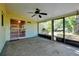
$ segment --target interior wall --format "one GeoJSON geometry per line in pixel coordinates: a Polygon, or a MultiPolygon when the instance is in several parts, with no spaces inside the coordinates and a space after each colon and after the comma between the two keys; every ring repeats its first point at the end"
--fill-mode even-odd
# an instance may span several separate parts
{"type": "MultiPolygon", "coordinates": [[[[4,34],[5,30],[4,32],[4,27],[2,27],[1,22],[1,16],[0,17],[0,53],[5,43],[5,36],[4,38],[5,34],[4,36],[5,32],[4,34]]],[[[0,16],[1,14],[1,13],[0,11],[0,16]]]]}
{"type": "MultiPolygon", "coordinates": [[[[0,4],[0,52],[0,54],[2,50],[6,41],[5,38],[5,31],[4,26],[1,25],[2,24],[2,20],[1,15],[3,10],[4,14],[6,12],[5,9],[4,4],[0,4]]],[[[4,15],[4,17],[5,17],[5,16],[4,15]]]]}
{"type": "Polygon", "coordinates": [[[38,32],[37,34],[37,23],[35,22],[30,22],[32,23],[27,23],[26,26],[26,36],[27,38],[32,37],[33,37],[37,36],[38,32]]]}

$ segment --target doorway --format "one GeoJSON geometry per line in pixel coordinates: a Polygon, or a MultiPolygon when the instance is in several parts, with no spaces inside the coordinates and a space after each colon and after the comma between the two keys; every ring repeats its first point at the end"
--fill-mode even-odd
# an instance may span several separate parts
{"type": "Polygon", "coordinates": [[[63,18],[61,19],[54,20],[53,24],[54,22],[54,27],[53,25],[54,29],[53,27],[54,31],[54,40],[59,41],[65,42],[64,41],[65,36],[64,38],[65,29],[64,31],[65,27],[64,26],[64,19],[63,18]]]}
{"type": "Polygon", "coordinates": [[[26,36],[25,33],[26,32],[25,29],[25,21],[20,20],[16,20],[12,19],[10,21],[10,39],[12,40],[21,39],[25,37],[26,36]]]}

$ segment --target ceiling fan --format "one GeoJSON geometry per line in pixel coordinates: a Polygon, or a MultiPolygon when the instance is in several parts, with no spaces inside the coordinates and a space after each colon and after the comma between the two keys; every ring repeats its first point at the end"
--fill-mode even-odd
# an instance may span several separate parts
{"type": "Polygon", "coordinates": [[[36,8],[35,12],[30,12],[28,13],[33,13],[35,14],[31,16],[33,17],[37,15],[40,17],[38,18],[42,18],[42,16],[40,15],[47,15],[47,13],[41,13],[40,10],[41,9],[36,8]]]}

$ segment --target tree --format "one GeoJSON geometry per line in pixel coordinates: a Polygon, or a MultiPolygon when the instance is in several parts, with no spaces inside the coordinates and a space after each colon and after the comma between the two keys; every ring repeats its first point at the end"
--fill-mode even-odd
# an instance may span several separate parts
{"type": "Polygon", "coordinates": [[[76,24],[76,17],[74,16],[70,16],[72,17],[67,17],[65,21],[65,28],[69,29],[68,30],[68,32],[74,32],[74,28],[76,24]]]}
{"type": "Polygon", "coordinates": [[[51,28],[52,30],[51,25],[52,25],[50,20],[49,22],[48,20],[47,24],[47,28],[48,32],[51,32],[51,28]]]}

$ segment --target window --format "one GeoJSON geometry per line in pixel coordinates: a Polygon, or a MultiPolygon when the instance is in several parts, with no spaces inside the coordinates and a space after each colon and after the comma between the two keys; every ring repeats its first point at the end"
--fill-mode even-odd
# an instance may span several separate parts
{"type": "MultiPolygon", "coordinates": [[[[79,24],[78,25],[77,20],[76,16],[69,16],[71,17],[66,17],[65,20],[65,39],[76,41],[79,41],[79,32],[78,30],[79,26],[78,28],[79,24]]],[[[79,18],[78,17],[78,19],[79,19],[79,18]]]]}
{"type": "Polygon", "coordinates": [[[39,23],[39,34],[50,35],[51,35],[52,32],[50,31],[52,31],[51,24],[52,26],[51,21],[47,21],[45,22],[39,23]]]}

